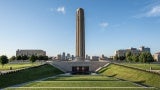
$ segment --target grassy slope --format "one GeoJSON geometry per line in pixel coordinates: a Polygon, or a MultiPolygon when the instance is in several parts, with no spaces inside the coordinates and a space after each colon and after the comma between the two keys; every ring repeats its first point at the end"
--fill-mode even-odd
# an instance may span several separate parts
{"type": "Polygon", "coordinates": [[[104,74],[102,75],[114,76],[118,78],[119,78],[135,82],[137,82],[151,86],[157,87],[160,88],[160,75],[155,74],[147,72],[145,72],[129,68],[123,67],[124,66],[120,66],[113,64],[111,64],[111,65],[107,67],[100,70],[99,73],[104,74]]]}
{"type": "Polygon", "coordinates": [[[20,88],[9,88],[6,90],[156,90],[158,89],[148,88],[137,88],[137,85],[134,84],[130,82],[117,80],[117,79],[113,77],[99,76],[101,75],[96,76],[86,75],[75,75],[71,76],[60,76],[57,78],[50,78],[43,81],[40,81],[27,84],[20,88]],[[113,87],[111,86],[116,87],[127,87],[131,86],[132,87],[136,87],[134,88],[98,88],[101,87],[113,87]],[[64,88],[66,87],[82,87],[80,88],[64,88]],[[83,88],[85,87],[98,87],[96,88],[83,88]],[[63,88],[53,88],[55,87],[65,87],[63,88]],[[85,79],[87,80],[89,81],[85,81],[85,79]],[[98,81],[95,81],[96,80],[98,81]]]}
{"type": "Polygon", "coordinates": [[[40,64],[34,63],[35,64],[27,63],[20,63],[18,64],[5,64],[2,69],[2,66],[0,66],[0,71],[3,70],[9,70],[11,66],[13,70],[18,69],[29,67],[36,66],[40,64]]]}
{"type": "Polygon", "coordinates": [[[132,64],[131,64],[126,63],[121,65],[124,65],[138,68],[145,70],[150,70],[150,68],[151,66],[153,70],[160,70],[160,64],[132,64]]]}
{"type": "Polygon", "coordinates": [[[31,68],[19,71],[20,72],[10,73],[12,74],[1,75],[0,78],[0,88],[1,88],[17,84],[23,83],[25,82],[34,80],[47,77],[55,75],[62,73],[61,71],[56,68],[55,68],[50,65],[43,65],[35,68],[31,68]]]}

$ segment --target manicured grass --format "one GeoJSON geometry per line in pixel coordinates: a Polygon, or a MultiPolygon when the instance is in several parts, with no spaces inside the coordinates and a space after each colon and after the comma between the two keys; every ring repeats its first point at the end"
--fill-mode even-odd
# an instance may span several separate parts
{"type": "Polygon", "coordinates": [[[13,85],[22,83],[30,81],[39,79],[55,75],[63,73],[63,72],[58,69],[53,67],[54,66],[48,65],[47,64],[45,65],[39,66],[26,69],[16,72],[3,75],[0,75],[0,88],[1,88],[13,85]]]}
{"type": "Polygon", "coordinates": [[[19,88],[8,88],[5,90],[156,90],[158,89],[152,88],[144,88],[137,85],[131,82],[119,80],[114,78],[115,77],[108,77],[99,75],[95,76],[89,75],[74,75],[70,76],[59,76],[56,78],[50,78],[43,81],[39,81],[30,83],[23,86],[19,88]]]}
{"type": "Polygon", "coordinates": [[[13,70],[18,69],[30,67],[39,65],[41,64],[36,63],[30,64],[32,63],[20,63],[16,64],[6,64],[2,67],[1,65],[0,67],[0,71],[5,70],[10,70],[10,68],[11,66],[13,70]]]}
{"type": "Polygon", "coordinates": [[[116,79],[112,77],[100,76],[82,75],[78,76],[74,75],[72,76],[61,76],[54,78],[50,78],[43,81],[34,82],[23,86],[26,87],[138,87],[137,85],[130,82],[125,81],[121,81],[116,79]]]}
{"type": "Polygon", "coordinates": [[[115,78],[107,77],[106,76],[94,75],[90,76],[92,75],[74,75],[70,76],[61,76],[54,78],[49,78],[44,81],[119,81],[115,78]]]}
{"type": "Polygon", "coordinates": [[[160,88],[160,75],[147,72],[138,70],[125,67],[113,64],[109,65],[109,66],[104,68],[99,71],[100,74],[110,76],[116,77],[121,79],[128,80],[130,81],[139,83],[144,84],[151,86],[152,86],[160,88]]]}
{"type": "Polygon", "coordinates": [[[131,66],[129,67],[134,67],[145,70],[150,70],[150,66],[153,70],[160,70],[160,64],[132,64],[128,63],[124,63],[121,65],[131,66]]]}
{"type": "Polygon", "coordinates": [[[122,81],[106,81],[108,82],[104,81],[73,81],[75,82],[71,81],[42,81],[40,82],[36,82],[25,85],[23,86],[26,87],[138,87],[138,86],[130,82],[122,81]]]}
{"type": "Polygon", "coordinates": [[[6,90],[157,90],[159,89],[147,88],[10,88],[8,89],[6,90]]]}

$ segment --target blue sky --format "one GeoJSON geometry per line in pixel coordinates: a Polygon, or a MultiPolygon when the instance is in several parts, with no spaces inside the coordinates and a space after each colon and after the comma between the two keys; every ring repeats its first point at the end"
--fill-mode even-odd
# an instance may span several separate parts
{"type": "Polygon", "coordinates": [[[0,55],[6,55],[10,56],[15,55],[16,49],[41,49],[47,51],[47,55],[52,56],[56,55],[63,52],[67,52],[75,55],[75,33],[76,29],[75,20],[76,9],[80,7],[84,8],[85,12],[86,48],[86,54],[91,55],[99,55],[103,54],[107,56],[114,55],[114,51],[119,49],[123,49],[127,48],[134,47],[138,48],[143,45],[151,48],[152,54],[156,52],[160,51],[160,44],[159,40],[160,32],[160,0],[0,0],[0,55]]]}

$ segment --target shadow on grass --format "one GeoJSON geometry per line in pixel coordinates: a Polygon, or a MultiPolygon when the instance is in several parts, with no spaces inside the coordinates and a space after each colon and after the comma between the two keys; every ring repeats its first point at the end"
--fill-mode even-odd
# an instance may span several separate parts
{"type": "Polygon", "coordinates": [[[152,87],[143,83],[147,82],[145,81],[147,80],[143,80],[139,81],[134,81],[134,83],[138,84],[145,87],[152,87]]]}
{"type": "Polygon", "coordinates": [[[118,74],[114,74],[110,76],[107,77],[114,77],[118,74]]]}

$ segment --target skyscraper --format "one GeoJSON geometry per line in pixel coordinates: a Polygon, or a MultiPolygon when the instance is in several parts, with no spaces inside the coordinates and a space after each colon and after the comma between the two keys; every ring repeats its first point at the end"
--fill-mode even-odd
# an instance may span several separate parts
{"type": "Polygon", "coordinates": [[[76,56],[77,60],[84,60],[85,58],[85,31],[84,16],[84,10],[82,8],[78,8],[76,14],[76,56]]]}

